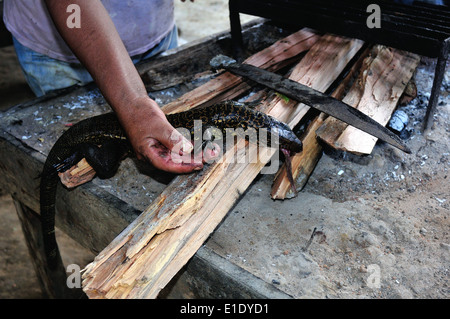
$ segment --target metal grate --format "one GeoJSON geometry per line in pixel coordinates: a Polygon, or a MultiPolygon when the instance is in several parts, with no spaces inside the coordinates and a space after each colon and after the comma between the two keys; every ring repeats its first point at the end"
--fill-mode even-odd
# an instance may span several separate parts
{"type": "Polygon", "coordinates": [[[239,53],[242,49],[242,40],[239,13],[243,13],[267,18],[280,23],[297,27],[310,27],[317,30],[360,39],[370,43],[382,44],[437,59],[433,86],[425,120],[425,128],[431,127],[433,116],[437,103],[444,74],[450,46],[450,7],[417,2],[412,5],[397,4],[390,1],[362,0],[357,1],[353,0],[229,0],[231,33],[233,41],[234,52],[239,53]],[[366,11],[369,4],[378,4],[381,10],[381,28],[368,28],[367,19],[371,13],[366,11]]]}

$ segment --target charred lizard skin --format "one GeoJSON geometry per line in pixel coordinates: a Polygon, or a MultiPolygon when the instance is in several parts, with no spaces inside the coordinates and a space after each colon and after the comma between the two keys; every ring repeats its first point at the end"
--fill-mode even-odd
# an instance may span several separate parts
{"type": "MultiPolygon", "coordinates": [[[[121,160],[125,155],[132,153],[132,149],[127,139],[124,131],[114,113],[108,113],[86,119],[69,128],[55,143],[48,156],[41,175],[40,192],[40,205],[45,251],[48,265],[51,269],[55,268],[59,259],[58,250],[55,234],[55,204],[58,179],[58,172],[64,172],[78,162],[84,157],[101,178],[109,178],[114,175],[121,160]]],[[[203,130],[212,127],[225,131],[226,128],[241,128],[245,130],[249,128],[264,129],[278,134],[279,146],[284,154],[301,152],[302,148],[302,143],[285,123],[280,122],[274,118],[263,113],[252,109],[243,104],[232,101],[226,101],[209,107],[191,110],[167,115],[168,121],[176,128],[186,128],[194,136],[194,120],[201,120],[203,130]]],[[[268,145],[270,145],[270,134],[268,134],[268,145]]]]}

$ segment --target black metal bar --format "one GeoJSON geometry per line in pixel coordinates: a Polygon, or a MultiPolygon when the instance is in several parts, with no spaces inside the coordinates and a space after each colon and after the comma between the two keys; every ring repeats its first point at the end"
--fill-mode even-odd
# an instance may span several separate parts
{"type": "Polygon", "coordinates": [[[243,51],[243,46],[242,29],[240,20],[239,11],[237,7],[238,0],[229,0],[229,6],[230,26],[230,30],[232,38],[232,49],[233,57],[238,61],[242,61],[243,51]]]}
{"type": "Polygon", "coordinates": [[[418,18],[427,17],[436,20],[444,20],[450,18],[450,10],[445,7],[434,5],[429,5],[425,7],[422,2],[415,1],[413,5],[409,5],[398,3],[396,3],[391,0],[360,0],[356,1],[352,0],[337,0],[333,3],[339,3],[346,6],[357,6],[363,8],[367,8],[368,5],[374,3],[380,5],[382,11],[387,11],[398,15],[405,16],[415,16],[418,18]]]}
{"type": "MultiPolygon", "coordinates": [[[[422,12],[419,14],[415,12],[406,12],[410,6],[402,6],[402,12],[399,12],[398,9],[392,9],[384,3],[380,3],[381,12],[383,16],[382,18],[383,22],[399,24],[408,27],[427,30],[431,32],[440,31],[449,32],[450,26],[449,20],[434,14],[427,14],[426,12],[422,12]],[[429,24],[433,26],[433,28],[429,28],[429,24]]],[[[324,12],[329,12],[330,15],[341,17],[343,19],[348,19],[365,23],[368,15],[367,11],[367,4],[361,3],[362,2],[355,3],[351,1],[342,0],[340,1],[316,0],[312,1],[306,0],[300,3],[296,2],[290,7],[305,8],[305,6],[312,8],[313,13],[324,12]]],[[[372,3],[377,1],[371,1],[372,3]]]]}
{"type": "MultiPolygon", "coordinates": [[[[439,15],[434,12],[421,11],[419,12],[410,9],[415,8],[410,6],[392,7],[387,3],[378,1],[381,9],[382,19],[383,21],[387,21],[396,24],[400,24],[406,27],[416,27],[418,30],[423,29],[433,31],[440,31],[449,34],[450,32],[450,21],[449,17],[439,15]]],[[[345,9],[343,13],[346,18],[348,13],[356,14],[360,16],[365,20],[367,17],[367,4],[375,2],[373,0],[367,3],[358,2],[357,6],[353,1],[343,0],[330,2],[329,0],[316,0],[313,2],[317,5],[326,6],[333,9],[337,12],[343,11],[342,10],[343,5],[345,5],[345,9]]]]}
{"type": "Polygon", "coordinates": [[[431,129],[433,122],[433,116],[435,112],[440,94],[440,90],[445,72],[450,43],[450,38],[443,43],[436,65],[434,78],[432,90],[430,96],[430,98],[425,117],[424,126],[424,130],[431,129]]]}
{"type": "MultiPolygon", "coordinates": [[[[264,1],[262,5],[260,0],[243,0],[237,5],[240,12],[251,14],[253,13],[262,14],[269,18],[280,19],[286,19],[295,15],[301,20],[308,16],[319,18],[319,22],[327,25],[327,19],[338,19],[342,23],[346,21],[350,21],[357,23],[369,30],[366,25],[366,20],[369,14],[366,11],[366,7],[347,7],[343,8],[339,5],[340,1],[334,2],[330,2],[325,0],[307,1],[287,1],[275,2],[272,0],[264,1]]],[[[447,18],[447,25],[443,24],[444,20],[432,20],[435,24],[443,26],[436,28],[425,27],[420,25],[421,17],[397,14],[390,12],[385,13],[382,7],[382,28],[386,31],[397,30],[421,35],[425,37],[444,39],[449,36],[450,21],[447,18]]]]}
{"type": "Polygon", "coordinates": [[[255,0],[242,0],[236,2],[236,10],[242,13],[255,15],[271,19],[280,22],[298,26],[307,26],[321,31],[330,32],[371,42],[383,44],[404,50],[435,58],[438,56],[441,41],[450,35],[433,31],[425,30],[420,30],[414,27],[412,32],[408,28],[383,21],[381,29],[369,29],[366,24],[366,20],[358,20],[344,19],[345,13],[336,14],[329,11],[324,11],[322,7],[316,10],[321,13],[314,12],[314,7],[309,7],[305,6],[301,3],[295,2],[295,5],[287,6],[287,1],[280,1],[280,3],[276,3],[272,0],[265,1],[255,0]],[[398,28],[394,32],[393,28],[398,28]]]}

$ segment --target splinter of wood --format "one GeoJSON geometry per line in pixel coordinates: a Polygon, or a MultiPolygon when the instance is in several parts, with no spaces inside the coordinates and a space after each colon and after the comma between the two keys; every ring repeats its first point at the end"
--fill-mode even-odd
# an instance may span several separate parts
{"type": "Polygon", "coordinates": [[[64,172],[57,173],[61,181],[64,186],[70,189],[78,186],[90,181],[94,178],[96,173],[86,160],[84,157],[82,160],[72,167],[64,172]]]}

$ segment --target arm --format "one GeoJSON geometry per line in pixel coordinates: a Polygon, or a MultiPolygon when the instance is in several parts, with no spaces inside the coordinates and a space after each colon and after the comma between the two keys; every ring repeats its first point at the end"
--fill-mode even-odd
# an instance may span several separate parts
{"type": "Polygon", "coordinates": [[[147,160],[160,169],[177,173],[187,173],[202,167],[202,163],[176,163],[171,159],[170,150],[180,141],[186,146],[185,150],[188,154],[193,146],[187,141],[172,127],[155,101],[149,98],[144,85],[124,46],[116,29],[106,10],[99,0],[45,0],[49,12],[59,32],[77,57],[90,73],[104,96],[115,112],[125,130],[138,158],[147,160]],[[66,10],[68,5],[77,3],[81,9],[81,28],[67,28],[66,21],[68,14],[66,10]]]}

